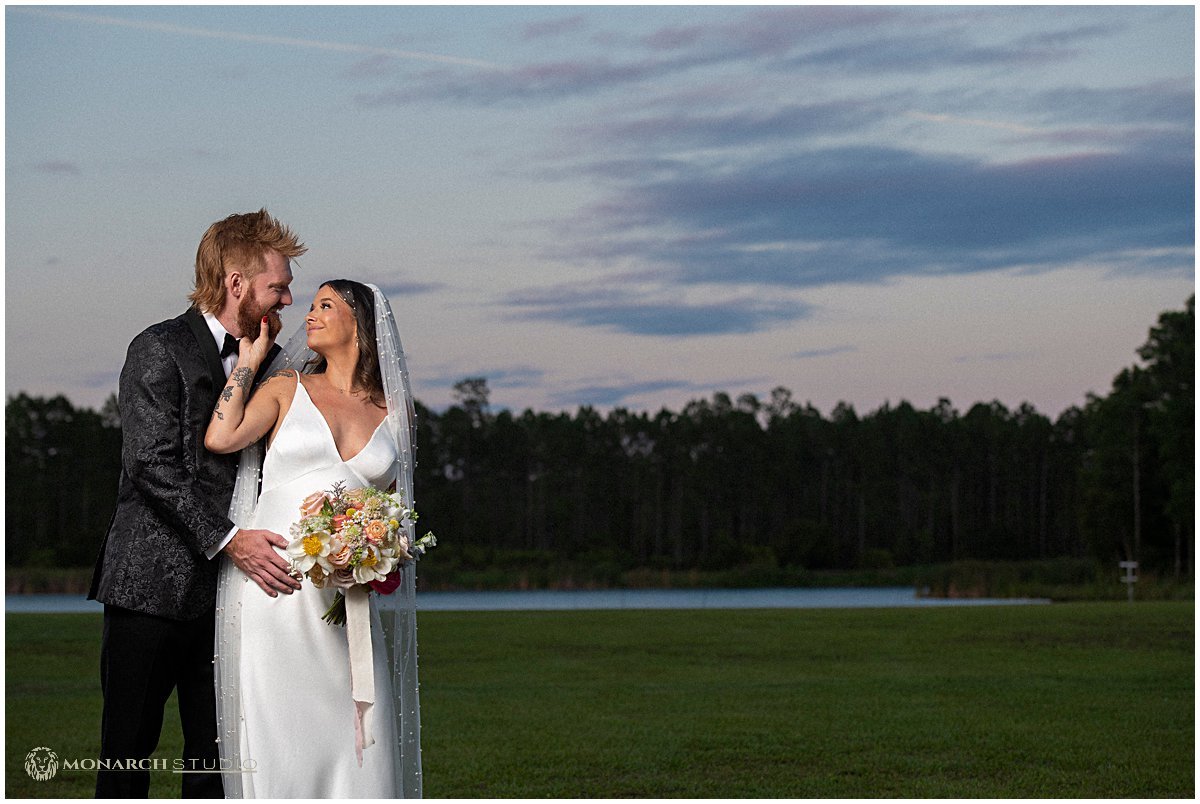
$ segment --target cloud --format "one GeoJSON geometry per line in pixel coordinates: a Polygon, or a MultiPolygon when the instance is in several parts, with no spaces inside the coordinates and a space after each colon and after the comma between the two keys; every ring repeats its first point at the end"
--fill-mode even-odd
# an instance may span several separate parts
{"type": "Polygon", "coordinates": [[[394,58],[490,69],[499,67],[494,63],[475,59],[391,48],[383,48],[360,44],[218,30],[95,14],[37,8],[12,7],[10,11],[96,25],[114,26],[146,31],[245,43],[274,45],[339,52],[361,53],[386,56],[394,58]]]}
{"type": "Polygon", "coordinates": [[[644,336],[677,337],[753,333],[811,315],[812,307],[802,302],[753,299],[731,299],[727,301],[700,303],[648,299],[631,292],[584,285],[535,290],[511,295],[501,303],[523,310],[512,317],[525,320],[547,320],[644,336]]]}
{"type": "MultiPolygon", "coordinates": [[[[1154,131],[1161,137],[1187,137],[1190,142],[1194,127],[1195,91],[1189,69],[1187,77],[1103,88],[1079,85],[1064,85],[1038,89],[1026,87],[972,91],[944,90],[912,96],[903,116],[926,122],[975,126],[1013,132],[1013,142],[1060,141],[1065,142],[1082,141],[1077,132],[1087,132],[1087,141],[1129,144],[1135,140],[1148,138],[1154,131]]],[[[1189,143],[1188,154],[1194,150],[1189,143]]]]}
{"type": "Polygon", "coordinates": [[[385,77],[392,74],[396,59],[389,55],[375,54],[354,63],[340,72],[339,76],[344,79],[355,80],[385,77]]]}
{"type": "Polygon", "coordinates": [[[756,97],[744,83],[735,81],[690,86],[640,100],[638,106],[651,113],[638,116],[630,111],[638,107],[625,102],[560,130],[572,143],[582,136],[605,148],[640,156],[596,161],[586,169],[595,175],[618,175],[622,169],[645,179],[644,169],[657,170],[650,157],[667,149],[716,148],[744,149],[750,146],[771,143],[797,144],[804,140],[858,133],[867,134],[902,117],[930,125],[986,129],[1011,136],[997,142],[1023,144],[1091,145],[1122,149],[1180,153],[1193,151],[1194,91],[1190,82],[1180,80],[1104,89],[1064,87],[1038,92],[988,92],[981,96],[948,91],[925,94],[913,88],[870,97],[844,94],[836,99],[801,103],[777,102],[756,97]]]}
{"type": "Polygon", "coordinates": [[[546,373],[541,369],[534,367],[521,365],[507,368],[495,368],[470,376],[487,376],[489,386],[495,388],[527,388],[540,386],[546,373]]]}
{"type": "Polygon", "coordinates": [[[560,408],[575,406],[613,407],[619,406],[631,397],[668,390],[696,389],[692,383],[676,380],[653,380],[649,381],[633,381],[624,383],[585,385],[551,394],[550,401],[551,406],[560,408]]]}
{"type": "Polygon", "coordinates": [[[899,275],[961,273],[1017,266],[1052,266],[1066,262],[1103,258],[1114,251],[1189,248],[1193,242],[1192,156],[1146,153],[1098,153],[997,163],[881,147],[844,147],[777,157],[750,157],[742,165],[679,163],[671,175],[628,187],[583,210],[563,229],[575,235],[547,255],[605,262],[638,258],[650,269],[667,272],[683,283],[756,283],[800,287],[849,282],[877,282],[899,275]]]}
{"type": "Polygon", "coordinates": [[[89,389],[110,389],[116,393],[119,384],[120,370],[90,372],[80,376],[72,376],[69,382],[77,382],[82,387],[89,389]]]}
{"type": "Polygon", "coordinates": [[[828,356],[844,353],[857,351],[857,347],[852,345],[841,345],[833,347],[819,349],[799,351],[792,353],[791,357],[799,359],[805,359],[828,356]]]}
{"type": "MultiPolygon", "coordinates": [[[[765,69],[779,76],[819,68],[843,73],[924,72],[955,67],[1033,65],[1061,61],[1076,54],[1069,46],[1105,34],[1111,29],[1093,24],[1060,27],[1035,35],[986,44],[976,42],[980,13],[966,19],[959,13],[925,9],[893,9],[850,7],[759,8],[728,19],[669,26],[633,38],[612,33],[602,54],[559,61],[532,62],[468,76],[444,70],[432,70],[408,78],[404,87],[356,96],[361,106],[402,105],[420,101],[460,102],[486,105],[511,101],[548,102],[662,80],[674,74],[737,62],[761,75],[765,69]],[[613,57],[613,53],[630,53],[627,57],[613,57]]],[[[526,41],[577,29],[585,23],[579,15],[527,25],[520,36],[526,41]]],[[[1000,24],[1011,17],[996,11],[1000,24]]]]}
{"type": "Polygon", "coordinates": [[[535,63],[468,76],[444,70],[431,70],[410,79],[405,88],[373,93],[359,93],[355,100],[364,107],[410,104],[414,102],[449,101],[489,104],[505,101],[535,101],[548,102],[570,96],[595,93],[607,89],[648,80],[712,61],[711,57],[685,58],[668,60],[650,59],[628,62],[616,62],[606,57],[535,63]]]}
{"type": "Polygon", "coordinates": [[[1132,249],[1121,251],[1115,251],[1096,260],[1096,265],[1107,268],[1109,277],[1140,275],[1162,277],[1167,276],[1194,277],[1195,258],[1194,249],[1191,245],[1171,248],[1132,249]]]}
{"type": "MultiPolygon", "coordinates": [[[[546,103],[639,85],[649,88],[671,76],[700,68],[736,65],[753,74],[760,85],[767,78],[813,78],[813,71],[837,75],[920,74],[966,68],[1039,68],[1072,60],[1096,41],[1119,30],[1118,23],[1099,25],[1072,12],[1047,14],[1037,9],[946,10],[937,8],[805,7],[756,8],[740,14],[702,15],[700,21],[662,27],[644,34],[607,32],[591,38],[602,49],[561,61],[536,61],[502,67],[475,76],[437,69],[406,77],[404,85],[387,91],[358,94],[357,103],[369,107],[434,101],[486,105],[504,103],[546,103]],[[1044,29],[1034,34],[1019,34],[1033,21],[1044,29]]],[[[516,35],[527,43],[577,30],[586,24],[582,14],[531,23],[516,35]]]]}
{"type": "MultiPolygon", "coordinates": [[[[370,107],[433,101],[490,104],[512,101],[549,102],[662,79],[674,74],[735,61],[754,60],[782,55],[803,41],[819,41],[831,31],[852,29],[902,17],[889,10],[804,8],[759,10],[739,16],[734,22],[723,21],[679,28],[667,27],[624,44],[642,48],[643,53],[621,61],[608,55],[618,49],[611,45],[600,55],[557,61],[533,62],[468,76],[444,70],[431,70],[409,78],[404,87],[388,91],[360,94],[355,98],[360,105],[370,107]]],[[[549,21],[545,32],[550,34],[561,21],[549,21]]]]}
{"type": "Polygon", "coordinates": [[[954,363],[1004,362],[1026,360],[1036,357],[1035,352],[1007,352],[1005,353],[996,353],[958,356],[954,358],[954,363]]]}
{"type": "Polygon", "coordinates": [[[749,11],[731,22],[722,21],[664,27],[641,38],[642,45],[654,51],[675,51],[703,48],[719,52],[727,59],[779,56],[806,42],[820,42],[831,36],[843,32],[877,27],[907,18],[892,9],[854,7],[814,7],[762,8],[749,11]]]}
{"type": "Polygon", "coordinates": [[[642,38],[642,44],[652,50],[660,50],[665,51],[678,50],[696,45],[705,38],[708,28],[702,25],[690,25],[686,26],[678,26],[660,29],[642,38]]]}
{"type": "Polygon", "coordinates": [[[538,388],[546,375],[543,369],[525,365],[506,367],[478,368],[474,370],[464,371],[443,370],[437,374],[426,374],[421,377],[421,385],[428,387],[442,387],[451,388],[460,381],[469,377],[484,377],[491,389],[501,388],[508,389],[538,388]]]}
{"type": "Polygon", "coordinates": [[[991,129],[1011,135],[1002,142],[1009,144],[1049,144],[1069,146],[1088,146],[1098,149],[1165,154],[1194,154],[1194,89],[1189,78],[1109,88],[1066,86],[1034,92],[1026,90],[992,91],[979,95],[944,92],[913,100],[912,107],[903,111],[904,116],[923,123],[991,129]],[[988,109],[987,118],[974,111],[981,108],[988,109]]]}
{"type": "Polygon", "coordinates": [[[716,389],[743,388],[760,386],[770,380],[766,377],[758,376],[701,382],[671,379],[633,380],[620,379],[615,381],[586,383],[551,394],[549,399],[551,407],[566,408],[574,406],[619,407],[629,404],[629,400],[649,394],[656,394],[666,391],[686,391],[693,399],[714,393],[716,389]]]}
{"type": "Polygon", "coordinates": [[[34,165],[34,169],[40,172],[46,173],[70,175],[81,175],[82,172],[78,164],[69,161],[61,160],[50,160],[38,163],[34,165]]]}
{"type": "Polygon", "coordinates": [[[1020,137],[1017,141],[1027,143],[1037,143],[1041,142],[1073,147],[1089,147],[1128,151],[1155,152],[1161,154],[1191,154],[1195,146],[1195,139],[1191,129],[1182,127],[1174,128],[1113,125],[1095,125],[1097,126],[1050,129],[1038,133],[1020,137]]]}
{"type": "Polygon", "coordinates": [[[1033,96],[1030,106],[1034,110],[1048,115],[1057,120],[1068,120],[1073,123],[1088,122],[1141,125],[1163,123],[1191,130],[1194,124],[1195,104],[1195,89],[1190,76],[1187,80],[1164,81],[1149,84],[1115,88],[1065,87],[1042,91],[1033,96]]]}
{"type": "Polygon", "coordinates": [[[892,35],[820,49],[786,60],[786,67],[793,70],[816,67],[845,72],[872,73],[923,72],[953,68],[1038,64],[1060,61],[1071,54],[1059,47],[1042,45],[1037,47],[1012,44],[985,46],[974,44],[944,30],[917,35],[892,35]]]}
{"type": "Polygon", "coordinates": [[[1115,32],[1117,26],[1050,18],[1032,9],[978,8],[962,11],[909,8],[872,26],[866,36],[861,30],[851,39],[830,42],[827,36],[813,42],[816,47],[785,59],[783,64],[788,70],[818,68],[862,75],[880,74],[919,73],[959,68],[1037,66],[1068,61],[1081,53],[1080,46],[1115,32]],[[1002,32],[1019,29],[1022,22],[1038,18],[1047,29],[1032,35],[1014,35],[998,41],[992,36],[980,41],[979,31],[1002,32]]]}
{"type": "Polygon", "coordinates": [[[601,143],[621,145],[626,148],[666,142],[671,147],[745,146],[766,141],[794,141],[801,138],[837,134],[879,122],[892,112],[882,101],[841,100],[818,103],[785,105],[767,112],[739,110],[718,114],[698,114],[688,111],[624,121],[586,124],[575,127],[574,131],[601,143]]]}
{"type": "Polygon", "coordinates": [[[569,16],[555,18],[528,24],[522,29],[521,38],[526,41],[556,36],[566,33],[578,31],[585,26],[585,16],[577,14],[569,16]]]}
{"type": "Polygon", "coordinates": [[[1045,133],[1045,129],[1040,129],[1010,122],[961,117],[947,114],[934,114],[917,111],[909,111],[904,114],[912,118],[926,122],[945,123],[968,126],[994,129],[1022,134],[1040,134],[1045,133]]]}

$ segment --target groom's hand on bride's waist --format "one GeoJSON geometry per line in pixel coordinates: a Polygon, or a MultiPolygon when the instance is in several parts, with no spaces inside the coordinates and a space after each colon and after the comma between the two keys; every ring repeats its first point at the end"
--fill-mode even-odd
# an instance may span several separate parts
{"type": "Polygon", "coordinates": [[[269,530],[239,529],[222,551],[230,557],[234,564],[259,585],[268,595],[275,597],[281,592],[289,594],[300,587],[300,582],[290,574],[291,566],[272,547],[286,548],[288,543],[283,537],[269,530]]]}

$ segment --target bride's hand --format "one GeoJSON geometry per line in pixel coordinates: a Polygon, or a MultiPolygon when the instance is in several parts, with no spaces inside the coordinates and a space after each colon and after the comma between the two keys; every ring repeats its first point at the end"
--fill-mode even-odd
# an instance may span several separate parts
{"type": "Polygon", "coordinates": [[[273,343],[274,339],[269,330],[268,316],[264,315],[261,321],[259,333],[252,341],[249,337],[243,337],[239,343],[239,364],[257,369],[266,358],[273,343]]]}

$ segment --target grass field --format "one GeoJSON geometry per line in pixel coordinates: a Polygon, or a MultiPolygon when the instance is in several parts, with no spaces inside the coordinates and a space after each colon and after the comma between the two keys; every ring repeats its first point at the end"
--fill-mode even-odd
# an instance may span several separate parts
{"type": "MultiPolygon", "coordinates": [[[[1190,602],[1056,604],[1048,606],[866,610],[818,610],[423,613],[420,619],[425,795],[443,797],[1194,797],[1194,605],[1190,602]]],[[[33,782],[23,771],[24,754],[33,746],[48,745],[62,757],[96,757],[100,708],[97,663],[100,623],[98,615],[7,615],[6,797],[80,797],[92,794],[92,774],[62,771],[49,782],[33,782]]],[[[172,713],[157,757],[172,758],[179,750],[178,725],[172,713]]],[[[152,795],[178,796],[178,776],[154,773],[152,795]]]]}

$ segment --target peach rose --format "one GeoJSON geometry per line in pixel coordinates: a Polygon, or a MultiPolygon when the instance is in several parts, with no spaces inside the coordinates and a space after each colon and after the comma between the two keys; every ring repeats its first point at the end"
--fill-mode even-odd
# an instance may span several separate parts
{"type": "Polygon", "coordinates": [[[303,500],[300,507],[302,516],[311,516],[320,513],[326,502],[329,498],[327,493],[323,491],[319,491],[309,495],[303,500]]]}
{"type": "Polygon", "coordinates": [[[331,545],[331,549],[328,558],[331,564],[339,568],[347,567],[352,557],[352,551],[350,547],[339,540],[335,540],[331,545]]]}
{"type": "Polygon", "coordinates": [[[329,576],[330,583],[337,588],[346,589],[356,584],[352,570],[348,568],[340,568],[329,576]]]}

